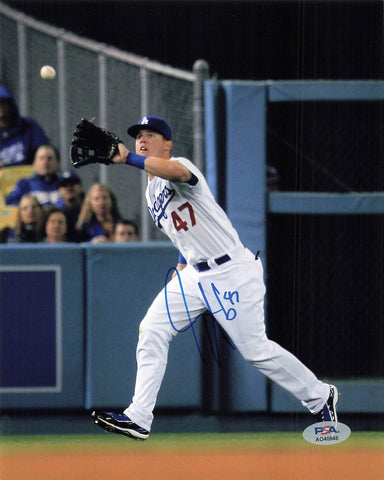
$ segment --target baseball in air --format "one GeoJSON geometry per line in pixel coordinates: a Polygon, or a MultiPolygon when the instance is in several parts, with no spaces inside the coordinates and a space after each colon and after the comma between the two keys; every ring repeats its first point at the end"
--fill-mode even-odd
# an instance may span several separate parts
{"type": "Polygon", "coordinates": [[[55,69],[52,66],[46,65],[40,69],[40,75],[43,80],[52,80],[56,77],[56,73],[55,69]]]}

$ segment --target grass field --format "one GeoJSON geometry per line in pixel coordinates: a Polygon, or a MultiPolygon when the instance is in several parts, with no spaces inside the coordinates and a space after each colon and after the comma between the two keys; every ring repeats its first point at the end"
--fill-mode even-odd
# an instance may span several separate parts
{"type": "Polygon", "coordinates": [[[328,478],[335,480],[384,480],[384,432],[354,433],[345,443],[329,446],[316,446],[308,443],[297,433],[201,434],[156,434],[145,442],[136,442],[121,436],[111,434],[93,435],[70,435],[8,436],[0,439],[1,458],[0,465],[0,480],[119,480],[135,478],[142,480],[201,480],[205,478],[212,480],[317,480],[328,478]]]}

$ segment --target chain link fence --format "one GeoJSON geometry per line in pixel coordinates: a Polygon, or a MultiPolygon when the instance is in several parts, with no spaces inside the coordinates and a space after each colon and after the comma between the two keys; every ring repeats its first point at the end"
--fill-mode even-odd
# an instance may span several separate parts
{"type": "MultiPolygon", "coordinates": [[[[181,155],[192,159],[201,168],[203,164],[203,158],[196,158],[196,151],[200,152],[202,148],[196,148],[196,138],[202,138],[201,133],[195,131],[196,115],[202,112],[202,108],[196,102],[202,102],[202,98],[196,99],[196,81],[206,75],[209,67],[202,62],[196,62],[205,72],[179,70],[75,35],[69,32],[50,26],[18,12],[0,2],[0,82],[14,93],[22,115],[34,118],[45,130],[51,142],[60,149],[62,171],[70,169],[69,150],[73,131],[78,121],[83,117],[90,119],[94,118],[96,123],[118,134],[132,148],[134,144],[126,132],[128,126],[136,122],[143,116],[149,114],[166,118],[174,133],[174,155],[181,155]],[[39,74],[41,65],[51,64],[58,72],[55,81],[43,81],[39,74]]],[[[143,191],[146,185],[146,175],[138,170],[121,166],[87,166],[77,172],[82,179],[85,192],[94,182],[103,181],[115,192],[122,215],[135,221],[141,225],[142,240],[167,239],[152,225],[146,208],[143,191]]],[[[203,128],[203,121],[196,122],[203,128]]]]}

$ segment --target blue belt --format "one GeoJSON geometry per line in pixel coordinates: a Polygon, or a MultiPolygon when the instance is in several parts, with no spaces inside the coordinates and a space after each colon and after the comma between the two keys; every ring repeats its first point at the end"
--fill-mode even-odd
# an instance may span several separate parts
{"type": "MultiPolygon", "coordinates": [[[[206,271],[210,269],[211,267],[209,266],[207,261],[202,261],[204,262],[199,262],[198,264],[194,265],[194,268],[200,272],[206,271]]],[[[218,258],[214,259],[214,261],[217,265],[221,265],[231,260],[231,257],[228,255],[226,254],[218,258]]]]}

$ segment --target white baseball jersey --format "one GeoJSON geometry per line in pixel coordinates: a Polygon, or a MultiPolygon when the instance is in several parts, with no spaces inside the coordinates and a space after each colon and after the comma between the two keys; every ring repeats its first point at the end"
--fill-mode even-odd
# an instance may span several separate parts
{"type": "Polygon", "coordinates": [[[165,233],[190,264],[196,264],[202,261],[217,258],[241,246],[239,236],[225,213],[215,201],[203,175],[188,159],[180,157],[172,157],[170,161],[177,161],[185,165],[198,180],[195,185],[184,183],[176,183],[157,177],[148,182],[146,193],[148,207],[154,221],[160,230],[165,233]]]}
{"type": "Polygon", "coordinates": [[[175,183],[156,177],[149,181],[146,196],[151,214],[158,227],[169,237],[189,264],[170,280],[154,300],[141,323],[137,352],[137,373],[134,398],[124,412],[134,422],[149,431],[153,420],[153,411],[160,386],[165,372],[170,340],[180,332],[188,331],[192,321],[196,321],[208,310],[227,333],[236,347],[246,360],[265,375],[298,398],[314,414],[323,406],[329,395],[329,385],[322,382],[294,356],[279,345],[267,338],[264,320],[264,301],[265,289],[261,259],[242,245],[237,234],[225,213],[216,203],[201,172],[186,158],[172,158],[171,161],[179,161],[189,169],[194,176],[189,183],[175,183]],[[201,270],[195,266],[201,262],[207,262],[208,267],[201,270]],[[214,261],[222,256],[227,256],[224,263],[214,261]]]}

